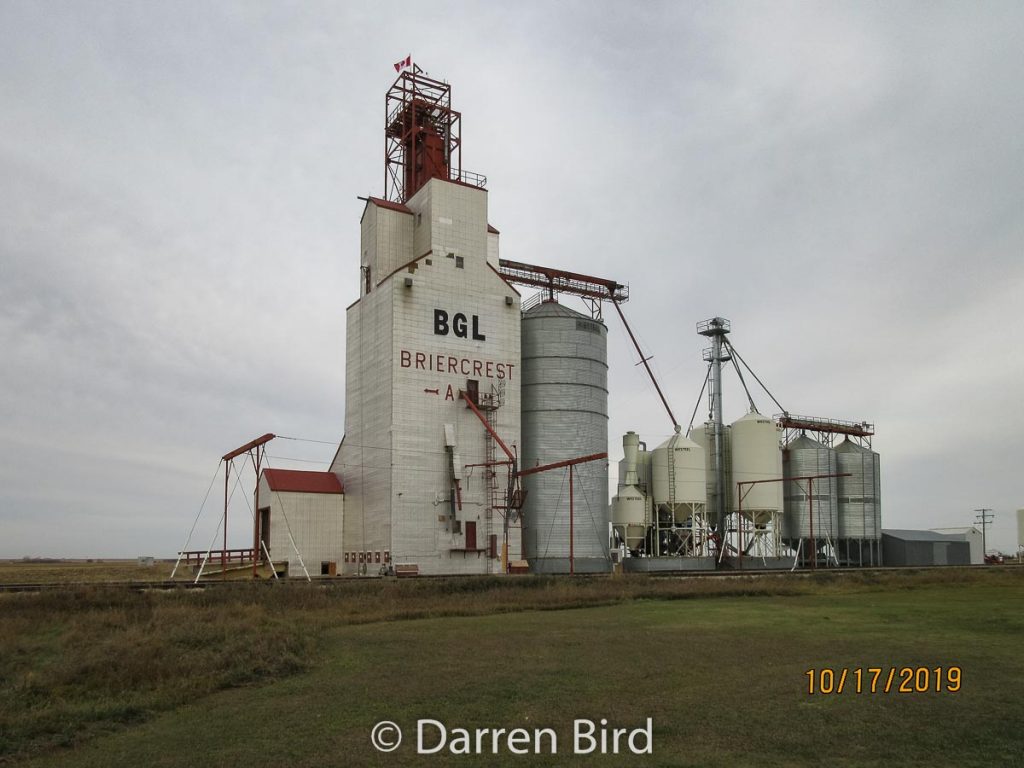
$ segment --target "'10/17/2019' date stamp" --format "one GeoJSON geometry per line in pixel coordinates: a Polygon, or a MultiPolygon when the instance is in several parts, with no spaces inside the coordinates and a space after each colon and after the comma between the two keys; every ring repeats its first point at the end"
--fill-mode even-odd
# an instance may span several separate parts
{"type": "Polygon", "coordinates": [[[845,692],[876,694],[882,693],[886,694],[895,693],[901,694],[918,693],[955,693],[961,690],[963,680],[961,668],[957,666],[917,667],[855,667],[810,669],[805,672],[808,695],[841,694],[845,692]]]}

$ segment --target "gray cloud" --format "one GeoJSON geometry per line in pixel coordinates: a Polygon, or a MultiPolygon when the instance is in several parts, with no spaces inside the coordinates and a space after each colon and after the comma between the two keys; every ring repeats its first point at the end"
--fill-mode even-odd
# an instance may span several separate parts
{"type": "MultiPolygon", "coordinates": [[[[413,3],[378,9],[356,5],[12,3],[0,7],[0,338],[6,361],[0,400],[0,554],[165,555],[180,546],[221,453],[265,431],[330,440],[341,436],[344,404],[344,309],[356,296],[359,196],[383,192],[381,114],[392,62],[409,51],[423,67],[452,81],[456,107],[464,111],[464,167],[488,174],[492,222],[501,229],[504,256],[628,280],[634,297],[626,308],[669,392],[677,417],[688,420],[705,372],[693,323],[719,313],[732,319],[736,345],[790,411],[877,422],[887,526],[968,524],[977,505],[997,508],[995,543],[1013,549],[1012,510],[1024,504],[1018,480],[1024,414],[1015,396],[1024,370],[1018,304],[1024,285],[1022,36],[1024,15],[1015,4],[519,4],[443,3],[426,12],[413,3]]],[[[613,318],[610,443],[633,428],[655,443],[670,427],[613,318]]],[[[331,446],[280,441],[271,454],[327,462],[331,446]]],[[[741,416],[746,398],[729,383],[727,417],[741,416]]],[[[239,494],[231,515],[249,514],[239,494]]]]}

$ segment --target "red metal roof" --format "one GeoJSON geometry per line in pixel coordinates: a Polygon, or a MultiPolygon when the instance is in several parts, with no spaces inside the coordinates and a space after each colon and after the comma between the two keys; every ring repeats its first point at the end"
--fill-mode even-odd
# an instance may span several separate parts
{"type": "Polygon", "coordinates": [[[271,490],[282,492],[293,492],[339,494],[344,494],[343,486],[337,475],[331,472],[293,470],[279,469],[265,469],[263,473],[271,490]]]}
{"type": "Polygon", "coordinates": [[[402,204],[374,197],[367,197],[368,201],[380,207],[393,210],[404,213],[410,214],[414,213],[408,207],[402,204]]]}

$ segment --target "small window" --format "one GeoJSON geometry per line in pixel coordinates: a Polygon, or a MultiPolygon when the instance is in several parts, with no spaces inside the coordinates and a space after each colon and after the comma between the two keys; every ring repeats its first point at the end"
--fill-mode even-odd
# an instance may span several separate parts
{"type": "Polygon", "coordinates": [[[327,561],[322,561],[321,566],[320,575],[325,576],[330,574],[330,563],[327,561]]]}
{"type": "Polygon", "coordinates": [[[390,563],[390,553],[387,549],[383,553],[383,559],[385,563],[390,563]]]}
{"type": "Polygon", "coordinates": [[[457,269],[458,268],[464,268],[464,257],[460,256],[456,256],[455,259],[457,269]]]}
{"type": "Polygon", "coordinates": [[[416,222],[417,227],[421,224],[422,220],[422,213],[417,213],[416,222]]]}
{"type": "Polygon", "coordinates": [[[359,562],[362,563],[364,562],[364,554],[365,553],[361,552],[359,554],[359,562]]]}
{"type": "Polygon", "coordinates": [[[343,559],[344,563],[349,563],[349,553],[345,552],[344,554],[344,558],[343,559]]]}
{"type": "Polygon", "coordinates": [[[364,293],[367,294],[371,292],[371,270],[369,266],[365,266],[364,268],[365,289],[364,293]]]}
{"type": "Polygon", "coordinates": [[[428,266],[432,265],[432,259],[428,258],[426,259],[425,260],[425,264],[428,266]]]}
{"type": "Polygon", "coordinates": [[[380,563],[381,561],[381,553],[382,552],[379,551],[375,552],[375,563],[380,563]]]}

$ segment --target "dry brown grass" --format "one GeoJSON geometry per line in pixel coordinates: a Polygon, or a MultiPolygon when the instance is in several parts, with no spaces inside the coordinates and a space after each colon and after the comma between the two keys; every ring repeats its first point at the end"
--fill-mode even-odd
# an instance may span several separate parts
{"type": "Polygon", "coordinates": [[[92,583],[138,581],[161,581],[167,579],[174,564],[157,560],[152,567],[139,566],[136,559],[124,560],[0,560],[0,584],[66,584],[88,582],[92,583]]]}

